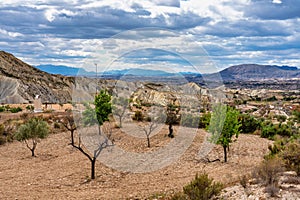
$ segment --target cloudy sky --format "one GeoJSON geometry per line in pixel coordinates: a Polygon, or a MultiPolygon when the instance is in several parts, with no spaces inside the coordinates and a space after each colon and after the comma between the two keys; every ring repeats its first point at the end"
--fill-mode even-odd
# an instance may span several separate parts
{"type": "Polygon", "coordinates": [[[89,70],[93,70],[95,65],[101,70],[105,70],[109,66],[113,66],[117,69],[132,67],[145,67],[161,69],[168,71],[192,71],[194,66],[208,71],[213,68],[222,69],[231,65],[246,63],[269,64],[300,66],[300,0],[163,0],[105,0],[101,1],[89,0],[6,0],[0,2],[0,49],[11,53],[32,65],[50,64],[77,67],[84,67],[89,70]]]}

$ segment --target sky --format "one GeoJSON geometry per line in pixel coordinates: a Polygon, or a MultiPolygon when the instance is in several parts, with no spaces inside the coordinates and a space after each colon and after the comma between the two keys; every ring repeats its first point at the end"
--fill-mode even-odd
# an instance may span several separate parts
{"type": "Polygon", "coordinates": [[[110,69],[140,68],[161,69],[167,71],[192,71],[198,68],[204,72],[220,70],[233,65],[249,63],[279,65],[287,65],[300,67],[300,0],[170,0],[105,0],[101,1],[87,0],[6,0],[0,2],[0,49],[13,54],[24,61],[34,66],[46,64],[82,67],[89,71],[94,70],[104,71],[110,69]]]}

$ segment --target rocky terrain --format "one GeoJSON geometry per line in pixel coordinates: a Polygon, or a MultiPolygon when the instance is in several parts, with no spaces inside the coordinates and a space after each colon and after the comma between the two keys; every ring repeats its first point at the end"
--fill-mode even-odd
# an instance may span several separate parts
{"type": "Polygon", "coordinates": [[[1,103],[24,103],[28,102],[33,101],[36,95],[40,95],[44,103],[45,102],[66,102],[71,99],[71,85],[73,84],[74,80],[70,78],[59,75],[51,75],[47,73],[37,69],[27,64],[10,54],[0,50],[0,76],[1,80],[0,91],[1,89],[0,95],[1,95],[0,99],[1,103]]]}

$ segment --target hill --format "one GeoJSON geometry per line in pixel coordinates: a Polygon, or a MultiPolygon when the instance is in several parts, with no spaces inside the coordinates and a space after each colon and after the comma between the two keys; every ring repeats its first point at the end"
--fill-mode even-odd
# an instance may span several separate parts
{"type": "Polygon", "coordinates": [[[287,79],[300,78],[300,70],[296,67],[283,66],[269,65],[247,64],[241,64],[243,65],[238,65],[232,66],[221,71],[220,70],[220,75],[221,75],[224,81],[252,81],[276,79],[287,79]]]}
{"type": "Polygon", "coordinates": [[[25,103],[33,100],[36,95],[40,95],[43,102],[66,102],[71,99],[71,90],[70,90],[73,80],[70,78],[60,75],[52,75],[31,66],[22,61],[11,54],[0,50],[0,78],[1,82],[0,89],[0,103],[25,103]]]}
{"type": "Polygon", "coordinates": [[[50,74],[58,74],[66,76],[76,76],[77,74],[84,75],[95,75],[95,72],[89,72],[83,69],[79,68],[71,67],[60,65],[52,65],[50,64],[46,65],[39,65],[35,67],[41,70],[50,74]]]}

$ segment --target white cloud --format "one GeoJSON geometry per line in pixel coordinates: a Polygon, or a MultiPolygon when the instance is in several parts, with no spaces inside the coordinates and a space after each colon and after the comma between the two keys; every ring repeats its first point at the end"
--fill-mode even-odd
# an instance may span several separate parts
{"type": "MultiPolygon", "coordinates": [[[[125,1],[117,0],[113,1],[105,0],[100,1],[88,0],[38,0],[9,0],[0,2],[0,15],[5,17],[0,19],[0,42],[2,49],[22,57],[32,64],[60,64],[80,67],[86,62],[85,58],[100,60],[97,56],[102,54],[102,60],[98,61],[100,66],[106,66],[112,59],[116,59],[124,53],[125,46],[128,51],[140,48],[159,48],[185,56],[194,64],[200,66],[207,61],[202,61],[206,49],[209,58],[222,68],[231,64],[252,63],[265,64],[269,62],[283,64],[299,65],[300,36],[300,20],[298,3],[294,5],[292,0],[255,1],[251,0],[213,0],[207,1],[191,0],[187,1],[169,0],[131,0],[125,1]],[[164,31],[148,32],[150,31],[127,32],[125,37],[114,40],[106,40],[116,34],[132,29],[146,27],[156,27],[175,31],[171,34],[164,31]]],[[[156,59],[164,60],[173,68],[179,68],[182,63],[177,64],[173,62],[172,57],[155,55],[156,59]]],[[[121,63],[125,68],[126,64],[133,66],[144,65],[140,63],[121,63]]]]}

